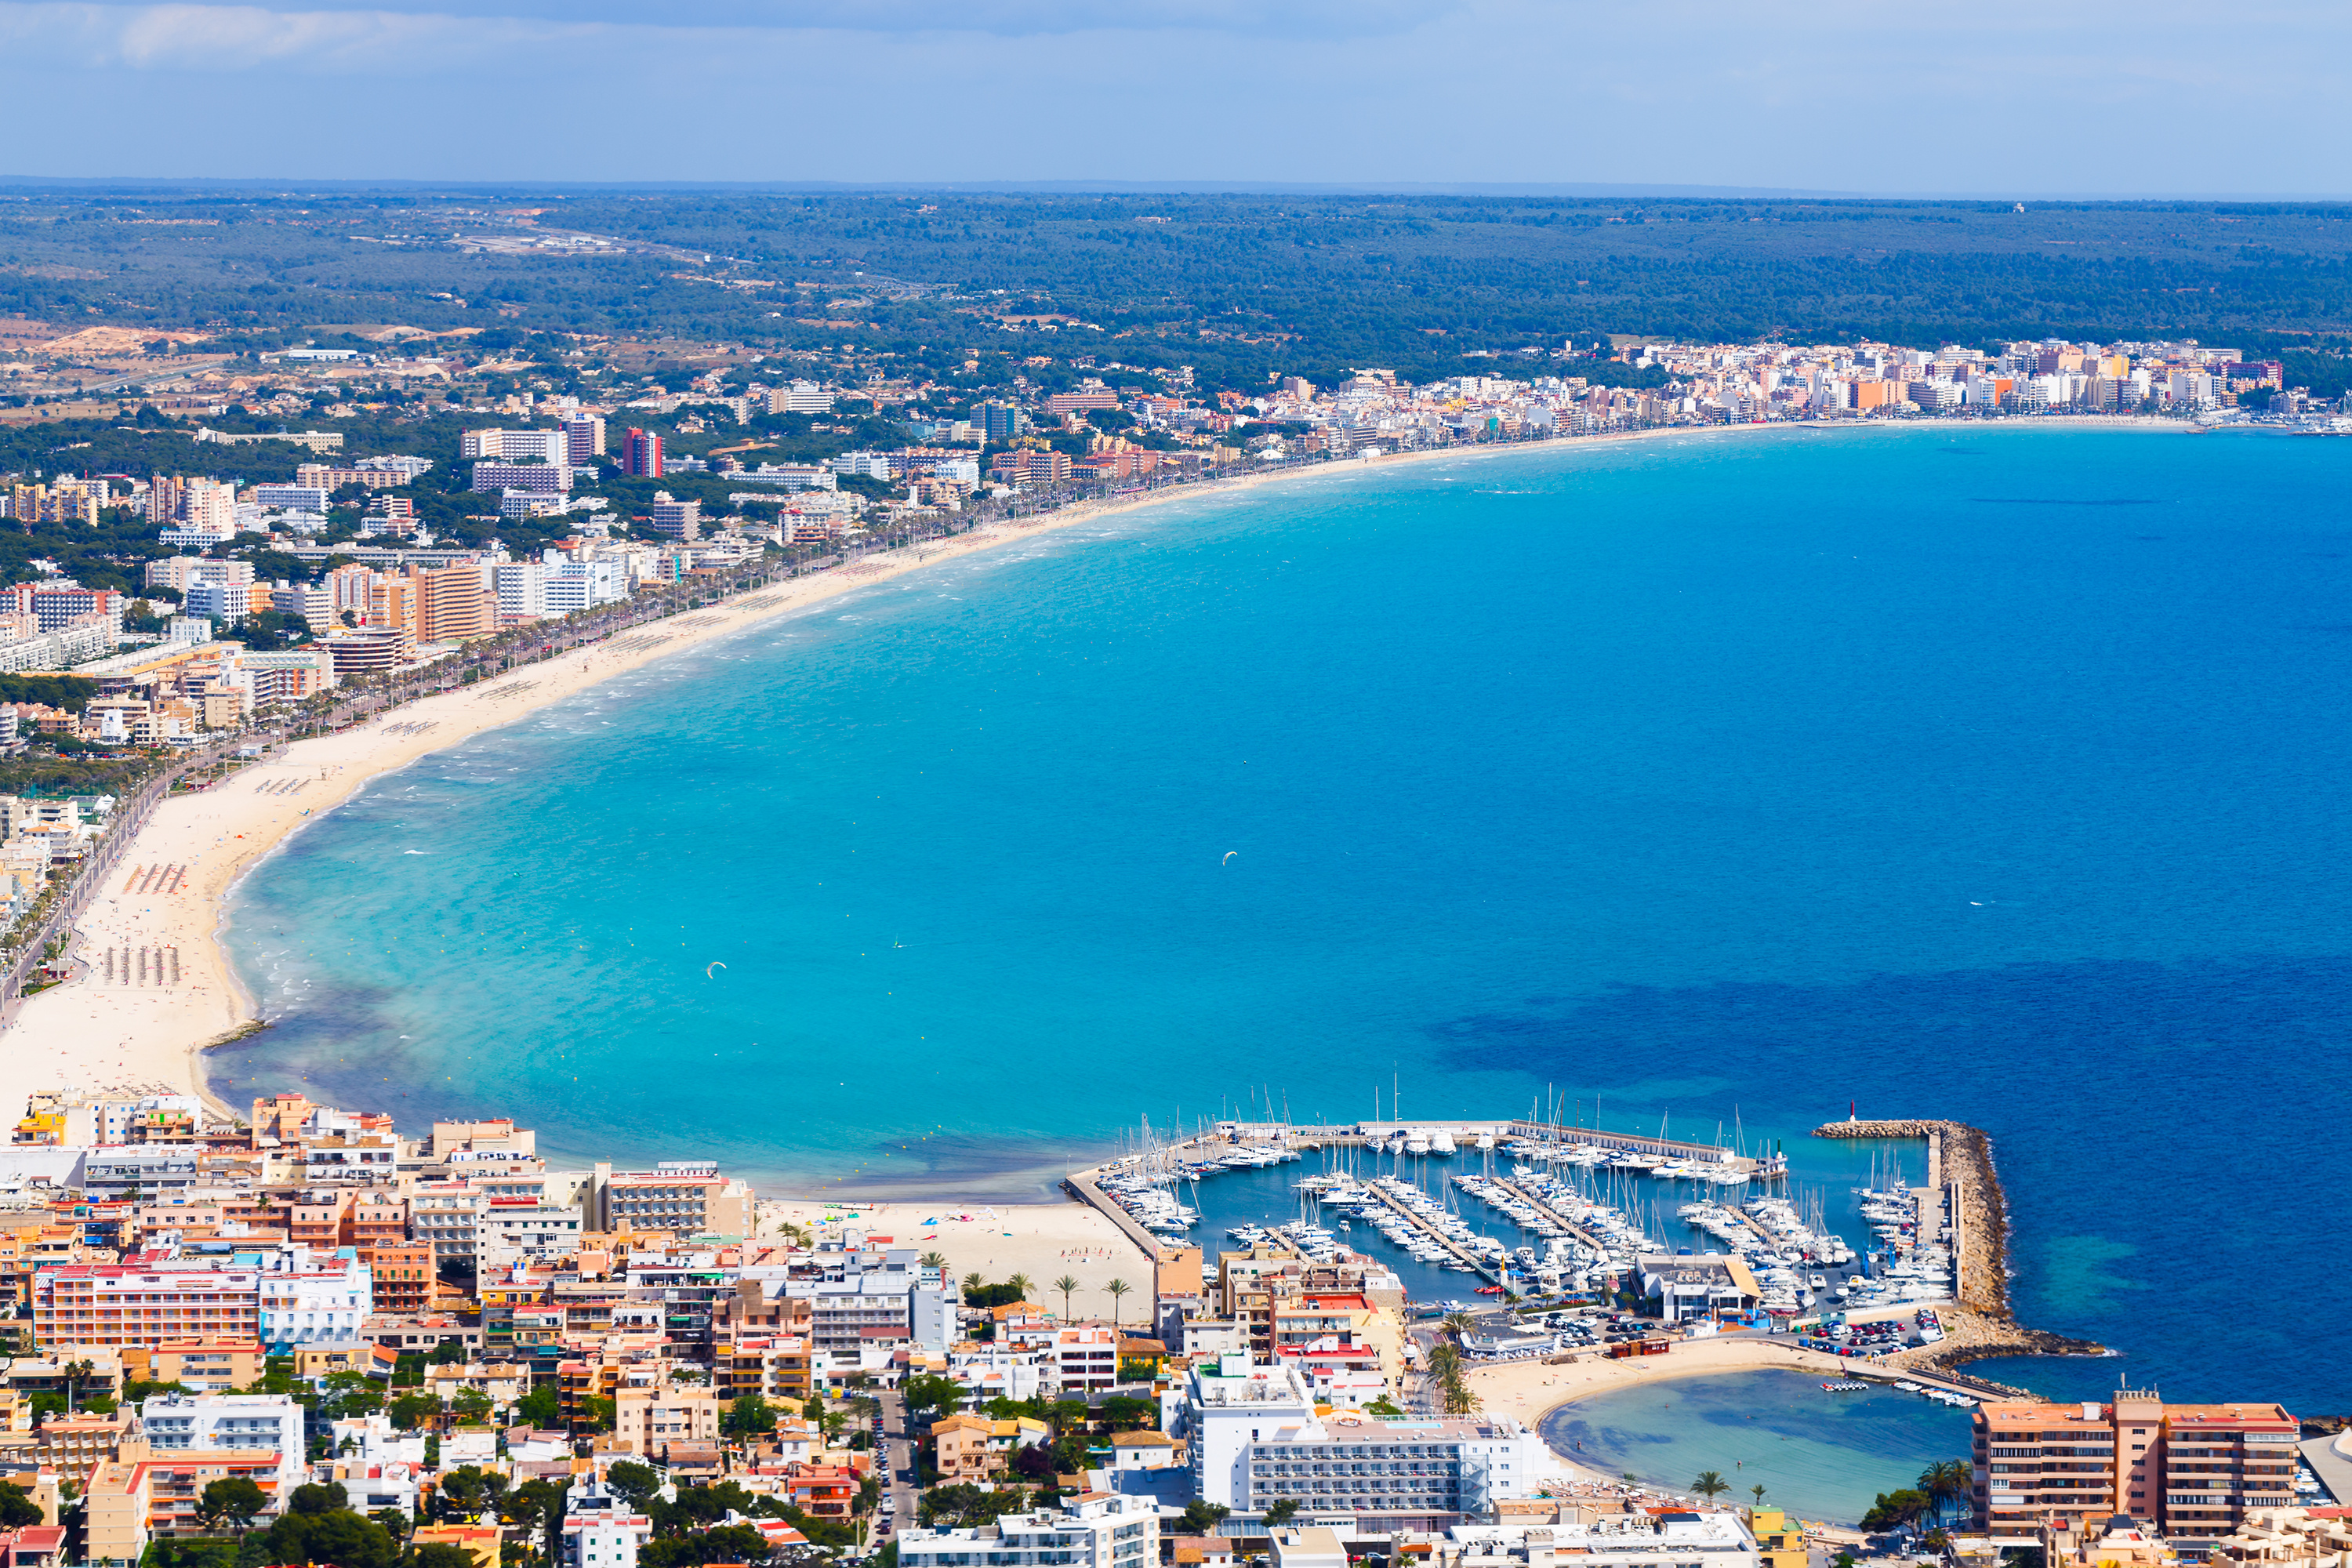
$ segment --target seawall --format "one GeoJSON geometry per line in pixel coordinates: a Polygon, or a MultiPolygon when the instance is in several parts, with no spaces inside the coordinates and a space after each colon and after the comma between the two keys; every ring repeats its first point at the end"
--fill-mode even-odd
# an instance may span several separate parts
{"type": "MultiPolygon", "coordinates": [[[[1956,1121],[1918,1119],[1849,1120],[1816,1127],[1814,1137],[1855,1140],[1924,1140],[1929,1147],[1929,1184],[1943,1189],[1952,1218],[1958,1311],[1947,1325],[1944,1342],[1906,1353],[1900,1360],[1909,1367],[1953,1372],[1969,1362],[2004,1356],[2106,1355],[2105,1346],[2019,1324],[2010,1297],[2011,1218],[1995,1165],[1990,1137],[1983,1130],[1956,1121]]],[[[2005,1393],[2030,1394],[2028,1391],[1970,1377],[1967,1381],[2005,1393]]]]}

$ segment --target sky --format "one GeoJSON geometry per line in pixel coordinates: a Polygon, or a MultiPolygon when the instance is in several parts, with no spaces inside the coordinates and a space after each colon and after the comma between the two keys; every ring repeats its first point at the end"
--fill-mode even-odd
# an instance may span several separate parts
{"type": "Polygon", "coordinates": [[[1904,195],[2352,195],[2351,57],[2352,7],[2314,0],[1979,0],[1930,6],[1865,0],[710,0],[691,6],[614,0],[289,0],[277,5],[0,3],[0,84],[10,115],[0,175],[655,182],[1260,181],[1360,184],[1488,182],[1731,185],[1904,195]]]}

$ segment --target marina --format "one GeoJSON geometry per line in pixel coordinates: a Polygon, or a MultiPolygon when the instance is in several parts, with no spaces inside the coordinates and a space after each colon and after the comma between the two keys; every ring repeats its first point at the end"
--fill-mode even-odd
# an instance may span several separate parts
{"type": "Polygon", "coordinates": [[[1646,1258],[1701,1256],[1735,1258],[1754,1273],[1756,1327],[1811,1313],[1863,1319],[1853,1343],[1883,1351],[1885,1326],[1927,1303],[1955,1300],[1957,1267],[1945,1194],[1906,1184],[1892,1160],[1845,1197],[1849,1210],[1832,1221],[1828,1194],[1791,1187],[1784,1155],[1749,1155],[1736,1146],[1614,1132],[1538,1118],[1433,1122],[1380,1121],[1345,1125],[1221,1121],[1178,1138],[1141,1122],[1119,1158],[1067,1178],[1070,1192],[1110,1215],[1148,1256],[1168,1246],[1270,1247],[1323,1264],[1350,1254],[1393,1268],[1412,1300],[1444,1300],[1458,1289],[1449,1276],[1474,1275],[1481,1292],[1529,1300],[1602,1300],[1638,1283],[1646,1258]],[[1249,1200],[1232,1208],[1203,1194],[1228,1192],[1249,1200]]]}

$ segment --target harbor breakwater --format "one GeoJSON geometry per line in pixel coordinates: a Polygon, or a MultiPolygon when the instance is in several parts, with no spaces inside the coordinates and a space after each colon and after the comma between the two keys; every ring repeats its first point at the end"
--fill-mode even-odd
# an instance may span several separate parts
{"type": "Polygon", "coordinates": [[[1948,1315],[1945,1340],[1903,1357],[1913,1369],[1938,1371],[1989,1388],[2034,1398],[2030,1392],[1958,1373],[1969,1362],[2008,1356],[2103,1356],[2111,1353],[2105,1345],[2019,1324],[2010,1297],[2011,1220],[1995,1166],[1990,1138],[1982,1129],[1949,1120],[1849,1120],[1814,1128],[1816,1138],[1854,1140],[1925,1140],[1928,1149],[1928,1186],[1941,1190],[1951,1225],[1957,1311],[1948,1315]]]}

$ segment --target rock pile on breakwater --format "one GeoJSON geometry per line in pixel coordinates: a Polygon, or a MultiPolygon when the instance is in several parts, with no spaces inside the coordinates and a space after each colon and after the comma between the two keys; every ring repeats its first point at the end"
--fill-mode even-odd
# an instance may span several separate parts
{"type": "Polygon", "coordinates": [[[1982,1130],[1956,1121],[1918,1119],[1849,1120],[1815,1128],[1815,1137],[1877,1140],[1924,1139],[1929,1143],[1930,1182],[1952,1188],[1958,1310],[1945,1325],[1946,1338],[1936,1345],[1906,1353],[1902,1359],[1914,1367],[1950,1372],[1966,1363],[1999,1356],[2105,1355],[2105,1346],[2018,1324],[2008,1295],[2011,1215],[1994,1165],[1991,1141],[1982,1130]]]}

